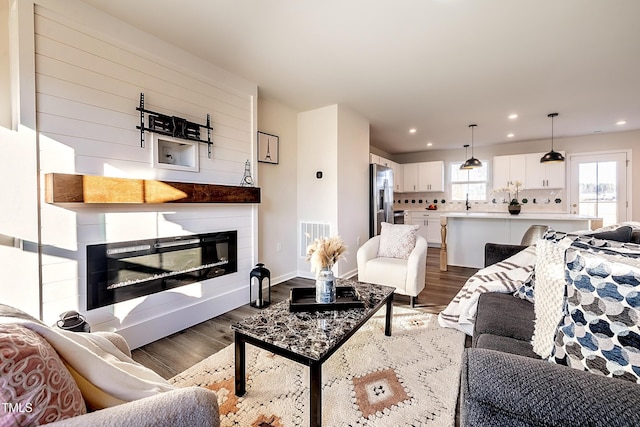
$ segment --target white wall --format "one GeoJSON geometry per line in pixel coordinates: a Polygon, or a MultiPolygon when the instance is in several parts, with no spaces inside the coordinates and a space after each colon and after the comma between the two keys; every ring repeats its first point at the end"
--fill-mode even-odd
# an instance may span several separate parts
{"type": "Polygon", "coordinates": [[[271,271],[271,284],[276,284],[296,276],[297,266],[297,144],[297,112],[274,100],[260,98],[258,102],[258,130],[279,136],[279,164],[258,163],[259,179],[258,184],[262,190],[259,212],[259,252],[258,259],[271,271]]]}
{"type": "Polygon", "coordinates": [[[11,120],[10,85],[9,70],[9,12],[10,0],[0,0],[0,127],[10,128],[11,120]]]}
{"type": "MultiPolygon", "coordinates": [[[[368,177],[369,123],[356,113],[338,104],[298,114],[298,222],[323,222],[331,224],[331,235],[341,235],[349,249],[348,261],[340,261],[333,270],[337,275],[343,277],[354,273],[358,237],[363,241],[368,235],[368,177]],[[315,176],[319,170],[324,176],[320,179],[315,176]]],[[[302,258],[298,258],[298,275],[309,277],[309,264],[302,258]]]]}
{"type": "MultiPolygon", "coordinates": [[[[40,180],[48,172],[69,173],[238,185],[243,177],[245,160],[255,158],[257,86],[97,11],[78,1],[42,0],[35,2],[35,16],[20,19],[23,32],[30,23],[35,39],[35,67],[30,69],[21,63],[20,74],[35,76],[37,92],[31,91],[38,107],[33,114],[36,118],[39,144],[40,180]],[[151,165],[151,145],[140,148],[139,114],[136,110],[140,92],[144,92],[148,109],[204,124],[207,112],[211,114],[214,146],[212,159],[207,158],[207,145],[199,144],[200,173],[155,169],[151,165]]],[[[86,246],[90,244],[238,229],[238,272],[233,274],[91,311],[86,315],[95,330],[116,328],[136,347],[227,311],[248,302],[248,275],[257,258],[257,205],[123,205],[65,206],[44,204],[41,193],[42,295],[43,320],[50,325],[62,311],[72,309],[86,311],[86,246]]],[[[33,193],[15,196],[17,201],[39,200],[33,193]]],[[[20,45],[20,54],[28,57],[28,46],[20,45]]],[[[254,178],[259,170],[252,161],[254,178]]]]}
{"type": "Polygon", "coordinates": [[[338,275],[343,276],[351,276],[357,272],[357,264],[356,255],[358,247],[368,239],[369,233],[369,149],[370,131],[369,122],[356,112],[340,104],[338,120],[338,186],[337,190],[338,227],[337,233],[341,236],[348,248],[346,259],[338,263],[338,275]]]}
{"type": "MultiPolygon", "coordinates": [[[[338,129],[338,105],[332,105],[327,107],[300,113],[298,115],[298,140],[297,175],[298,179],[297,194],[297,208],[298,222],[309,222],[330,223],[332,236],[337,233],[338,221],[336,206],[337,200],[338,170],[338,149],[337,145],[338,129]],[[317,171],[321,171],[324,176],[320,179],[316,178],[317,171]]],[[[309,271],[310,267],[303,258],[297,257],[297,264],[299,275],[310,277],[309,271]]]]}

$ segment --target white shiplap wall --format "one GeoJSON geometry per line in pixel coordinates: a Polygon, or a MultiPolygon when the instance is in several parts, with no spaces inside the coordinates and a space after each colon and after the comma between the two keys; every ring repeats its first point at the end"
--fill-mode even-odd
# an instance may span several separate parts
{"type": "MultiPolygon", "coordinates": [[[[236,87],[215,81],[216,68],[212,65],[210,76],[188,71],[187,65],[172,63],[174,47],[158,41],[147,51],[129,40],[136,40],[136,30],[121,24],[112,26],[119,32],[109,35],[103,19],[112,19],[84,6],[69,17],[59,9],[35,5],[35,35],[37,127],[40,139],[40,174],[55,172],[237,185],[243,176],[245,160],[254,159],[255,109],[256,86],[236,87]],[[151,139],[147,133],[146,147],[140,148],[138,103],[140,91],[145,93],[145,108],[204,124],[207,113],[211,114],[214,146],[211,160],[207,156],[207,144],[199,144],[200,172],[153,169],[151,139]],[[93,30],[92,22],[103,31],[93,30]]],[[[238,273],[91,311],[87,315],[94,329],[117,329],[136,347],[234,308],[249,301],[248,277],[256,255],[256,207],[251,205],[93,205],[59,206],[42,203],[42,281],[44,322],[52,323],[61,312],[71,309],[86,311],[86,246],[90,244],[238,229],[238,273]]]]}

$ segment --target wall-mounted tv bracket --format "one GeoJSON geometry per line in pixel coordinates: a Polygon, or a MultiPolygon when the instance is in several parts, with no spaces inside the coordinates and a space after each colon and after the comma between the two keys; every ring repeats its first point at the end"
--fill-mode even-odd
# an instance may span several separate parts
{"type": "Polygon", "coordinates": [[[140,125],[135,128],[140,130],[141,147],[145,148],[145,139],[144,132],[148,131],[177,138],[200,142],[208,144],[208,158],[211,158],[212,148],[210,114],[207,114],[206,125],[197,124],[175,116],[170,116],[152,111],[144,108],[144,93],[140,93],[140,103],[136,110],[140,111],[140,125]],[[205,128],[207,131],[207,140],[200,140],[200,128],[205,128]],[[144,118],[146,112],[148,115],[148,126],[145,127],[144,118]]]}

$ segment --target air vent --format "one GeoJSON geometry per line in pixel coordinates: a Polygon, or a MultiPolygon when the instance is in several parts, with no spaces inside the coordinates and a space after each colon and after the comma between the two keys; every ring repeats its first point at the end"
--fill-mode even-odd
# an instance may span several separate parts
{"type": "Polygon", "coordinates": [[[330,237],[330,223],[305,222],[300,222],[300,257],[306,257],[306,252],[308,245],[312,243],[316,239],[326,237],[330,237]]]}

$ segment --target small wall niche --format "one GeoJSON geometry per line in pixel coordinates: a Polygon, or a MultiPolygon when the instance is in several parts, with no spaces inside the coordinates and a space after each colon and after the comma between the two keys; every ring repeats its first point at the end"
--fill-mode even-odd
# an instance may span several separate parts
{"type": "Polygon", "coordinates": [[[198,172],[199,170],[199,163],[198,142],[194,141],[190,141],[152,133],[153,157],[153,166],[157,168],[198,172]]]}

